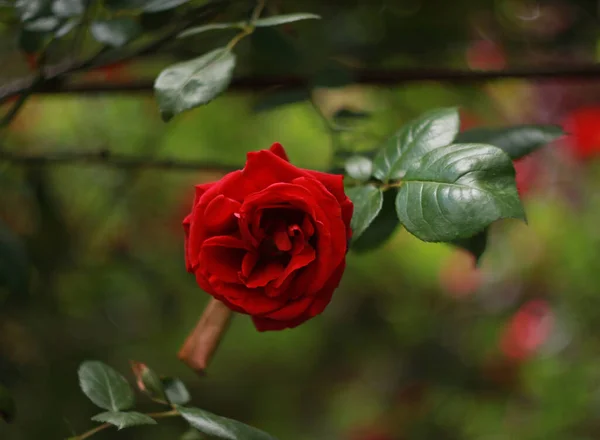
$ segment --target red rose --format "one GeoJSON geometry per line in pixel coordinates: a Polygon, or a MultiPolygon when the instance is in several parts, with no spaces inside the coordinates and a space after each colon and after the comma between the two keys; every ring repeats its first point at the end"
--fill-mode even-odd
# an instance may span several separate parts
{"type": "Polygon", "coordinates": [[[596,156],[600,155],[600,107],[585,107],[576,110],[569,114],[564,123],[565,130],[569,135],[566,140],[567,144],[576,158],[583,160],[591,159],[596,156]]]}
{"type": "Polygon", "coordinates": [[[226,174],[220,181],[196,186],[196,193],[191,213],[184,219],[186,265],[189,272],[194,273],[200,287],[235,311],[251,315],[256,328],[261,331],[291,328],[321,313],[329,302],[343,275],[348,241],[351,235],[350,222],[354,206],[344,193],[343,176],[300,169],[290,164],[282,146],[276,142],[270,149],[248,153],[245,169],[226,174]]]}

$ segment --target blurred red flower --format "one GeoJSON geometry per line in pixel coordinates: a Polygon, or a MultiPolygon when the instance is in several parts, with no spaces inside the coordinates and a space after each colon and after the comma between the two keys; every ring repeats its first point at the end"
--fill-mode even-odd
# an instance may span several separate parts
{"type": "Polygon", "coordinates": [[[568,135],[566,142],[571,152],[577,159],[586,160],[598,155],[600,155],[600,107],[582,107],[572,112],[566,117],[563,125],[568,135]]]}

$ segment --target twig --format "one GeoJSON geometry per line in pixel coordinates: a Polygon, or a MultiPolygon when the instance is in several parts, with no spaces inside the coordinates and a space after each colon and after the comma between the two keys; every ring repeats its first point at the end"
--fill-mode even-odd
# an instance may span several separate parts
{"type": "MultiPolygon", "coordinates": [[[[555,80],[600,79],[600,65],[586,66],[554,66],[493,71],[476,71],[453,69],[409,69],[381,71],[364,69],[349,70],[353,83],[378,86],[393,86],[406,83],[432,81],[456,84],[475,84],[508,79],[541,80],[555,80]]],[[[93,82],[76,84],[56,80],[61,76],[82,70],[89,66],[83,63],[47,69],[50,80],[35,89],[35,94],[121,93],[147,93],[153,91],[153,80],[144,80],[122,84],[101,82],[93,82]]],[[[312,83],[312,78],[294,75],[281,76],[263,75],[252,75],[234,79],[228,89],[235,91],[257,91],[276,87],[281,90],[308,88],[312,83]]],[[[31,85],[31,78],[16,80],[0,87],[0,104],[9,98],[20,94],[31,85]]]]}
{"type": "Polygon", "coordinates": [[[228,172],[242,168],[231,165],[210,161],[202,161],[171,159],[154,159],[146,157],[139,157],[109,153],[108,149],[99,151],[85,152],[73,151],[57,152],[42,154],[30,154],[7,151],[0,151],[0,162],[3,161],[25,166],[78,164],[108,166],[123,169],[135,169],[142,168],[151,169],[180,170],[214,172],[228,172]]]}

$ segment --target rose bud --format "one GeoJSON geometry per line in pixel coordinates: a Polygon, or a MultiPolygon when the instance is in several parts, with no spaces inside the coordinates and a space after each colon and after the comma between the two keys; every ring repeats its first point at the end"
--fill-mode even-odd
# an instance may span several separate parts
{"type": "Polygon", "coordinates": [[[187,270],[195,274],[198,285],[205,291],[234,311],[250,315],[258,331],[292,328],[321,313],[330,301],[344,271],[348,240],[351,236],[350,223],[354,206],[344,192],[343,176],[302,169],[291,165],[282,146],[276,142],[270,149],[248,153],[244,169],[229,173],[218,181],[197,186],[191,212],[183,221],[185,233],[185,255],[187,270]]]}

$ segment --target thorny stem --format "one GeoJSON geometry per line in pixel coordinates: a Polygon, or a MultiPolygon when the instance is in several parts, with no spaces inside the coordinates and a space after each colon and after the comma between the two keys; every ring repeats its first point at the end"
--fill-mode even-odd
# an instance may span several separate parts
{"type": "MultiPolygon", "coordinates": [[[[97,433],[106,429],[115,426],[109,423],[104,423],[96,427],[77,436],[71,438],[71,440],[84,440],[92,436],[97,433]]],[[[174,409],[169,411],[156,413],[147,413],[146,415],[154,419],[158,419],[162,418],[178,416],[179,412],[174,409]]]]}

